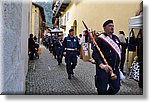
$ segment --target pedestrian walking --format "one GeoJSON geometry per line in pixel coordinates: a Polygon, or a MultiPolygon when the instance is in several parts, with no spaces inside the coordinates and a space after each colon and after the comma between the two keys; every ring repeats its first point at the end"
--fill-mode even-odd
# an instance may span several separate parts
{"type": "Polygon", "coordinates": [[[49,38],[47,33],[45,40],[45,46],[48,50],[49,44],[49,38]]]}
{"type": "Polygon", "coordinates": [[[49,40],[49,50],[51,54],[52,52],[53,43],[52,40],[52,36],[50,34],[49,38],[48,42],[49,40]]]}
{"type": "Polygon", "coordinates": [[[124,74],[124,65],[126,53],[127,43],[126,44],[125,33],[123,31],[119,31],[119,36],[118,37],[120,41],[121,49],[121,60],[120,69],[124,74]]]}
{"type": "Polygon", "coordinates": [[[120,48],[119,49],[120,44],[119,40],[117,36],[113,34],[114,32],[114,27],[113,20],[108,20],[104,22],[103,27],[105,32],[101,34],[97,39],[96,37],[96,41],[98,45],[98,46],[103,54],[108,63],[108,65],[105,65],[102,57],[101,57],[99,52],[96,47],[93,48],[93,52],[92,56],[93,58],[96,62],[96,70],[95,81],[95,85],[97,89],[99,95],[111,95],[115,94],[119,91],[120,87],[120,80],[119,67],[118,69],[119,65],[121,59],[120,48]],[[110,72],[112,72],[112,71],[116,74],[117,78],[116,80],[111,80],[110,76],[110,72]],[[108,86],[109,84],[109,88],[108,86]]]}
{"type": "Polygon", "coordinates": [[[57,34],[54,34],[52,39],[53,47],[52,45],[53,55],[56,60],[56,49],[57,45],[56,42],[57,38],[57,34]]]}
{"type": "Polygon", "coordinates": [[[33,60],[35,49],[35,42],[33,38],[33,34],[30,34],[30,36],[28,40],[28,44],[29,54],[29,59],[32,60],[33,60]]]}
{"type": "Polygon", "coordinates": [[[35,34],[34,38],[35,46],[35,50],[34,55],[35,53],[35,58],[39,59],[39,54],[38,52],[39,46],[38,40],[35,34]]]}
{"type": "Polygon", "coordinates": [[[72,29],[69,30],[69,35],[66,37],[65,38],[63,44],[63,53],[65,57],[66,67],[66,68],[68,75],[68,79],[71,79],[71,75],[73,75],[74,74],[73,69],[74,71],[76,64],[77,66],[77,57],[79,49],[79,43],[77,37],[74,37],[74,30],[72,29]]]}
{"type": "Polygon", "coordinates": [[[82,34],[79,34],[79,39],[78,37],[79,43],[79,55],[81,55],[81,45],[83,42],[82,34]]]}
{"type": "Polygon", "coordinates": [[[63,40],[61,38],[61,34],[59,34],[57,39],[56,40],[56,56],[58,64],[59,66],[62,62],[63,52],[63,45],[62,47],[63,40]]]}

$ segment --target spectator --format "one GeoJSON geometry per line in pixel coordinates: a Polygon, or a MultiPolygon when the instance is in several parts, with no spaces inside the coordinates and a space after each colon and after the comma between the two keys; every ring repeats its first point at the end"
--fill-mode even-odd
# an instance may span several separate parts
{"type": "Polygon", "coordinates": [[[119,31],[119,36],[118,37],[120,41],[121,49],[121,61],[120,68],[123,73],[124,73],[124,69],[123,71],[124,68],[124,65],[126,53],[127,43],[126,45],[125,33],[123,31],[119,31]]]}

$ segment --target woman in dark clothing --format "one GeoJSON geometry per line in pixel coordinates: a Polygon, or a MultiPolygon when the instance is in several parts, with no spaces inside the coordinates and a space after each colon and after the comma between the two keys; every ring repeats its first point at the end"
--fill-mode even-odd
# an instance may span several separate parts
{"type": "Polygon", "coordinates": [[[127,46],[124,32],[123,31],[119,31],[119,36],[118,37],[120,41],[121,49],[121,61],[120,68],[123,73],[124,71],[123,69],[124,67],[125,58],[126,54],[126,50],[127,46]]]}

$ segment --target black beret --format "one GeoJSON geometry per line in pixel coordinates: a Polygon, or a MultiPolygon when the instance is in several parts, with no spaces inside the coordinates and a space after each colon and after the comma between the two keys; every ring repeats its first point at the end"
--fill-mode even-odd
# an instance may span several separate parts
{"type": "Polygon", "coordinates": [[[114,22],[112,21],[114,20],[108,20],[104,22],[103,27],[104,27],[109,24],[114,22]]]}
{"type": "Polygon", "coordinates": [[[71,29],[70,28],[69,33],[75,30],[71,29]]]}

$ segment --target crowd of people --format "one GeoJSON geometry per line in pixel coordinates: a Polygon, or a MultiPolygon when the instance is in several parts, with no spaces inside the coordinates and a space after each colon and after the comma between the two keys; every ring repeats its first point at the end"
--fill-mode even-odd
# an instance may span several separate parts
{"type": "Polygon", "coordinates": [[[42,41],[43,45],[48,49],[49,49],[50,53],[52,53],[55,59],[57,59],[58,64],[59,66],[62,62],[63,52],[63,44],[62,46],[63,42],[63,34],[59,33],[61,34],[58,33],[54,34],[47,33],[44,37],[43,35],[42,41]]]}
{"type": "Polygon", "coordinates": [[[71,29],[70,28],[68,36],[64,38],[64,41],[63,38],[63,34],[61,33],[56,33],[52,34],[48,33],[44,36],[43,37],[42,42],[44,46],[48,49],[49,49],[50,53],[52,53],[55,59],[57,59],[58,65],[61,65],[63,56],[65,57],[66,67],[66,68],[68,75],[68,79],[71,79],[71,77],[74,73],[73,71],[75,68],[77,64],[77,57],[79,54],[81,45],[79,44],[80,40],[80,38],[74,36],[74,31],[75,30],[71,29]]]}

